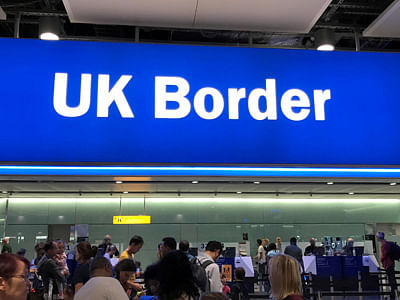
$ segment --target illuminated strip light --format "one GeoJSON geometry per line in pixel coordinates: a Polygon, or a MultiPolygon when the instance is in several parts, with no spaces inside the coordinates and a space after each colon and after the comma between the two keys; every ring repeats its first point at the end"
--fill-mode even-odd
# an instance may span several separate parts
{"type": "Polygon", "coordinates": [[[143,166],[129,166],[123,167],[101,166],[97,167],[87,166],[9,166],[0,166],[0,175],[97,175],[114,176],[118,175],[123,176],[143,175],[152,176],[166,176],[170,175],[179,176],[252,176],[275,177],[400,177],[400,168],[307,168],[285,167],[189,167],[151,166],[147,167],[143,166]]]}

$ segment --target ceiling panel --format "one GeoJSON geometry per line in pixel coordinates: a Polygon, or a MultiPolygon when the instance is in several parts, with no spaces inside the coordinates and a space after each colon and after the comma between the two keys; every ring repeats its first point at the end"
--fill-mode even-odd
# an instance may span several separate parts
{"type": "Polygon", "coordinates": [[[400,0],[396,0],[369,26],[364,30],[363,35],[370,37],[383,37],[400,38],[400,0]]]}
{"type": "Polygon", "coordinates": [[[199,0],[196,16],[195,27],[204,28],[239,30],[247,30],[279,32],[308,33],[331,2],[331,0],[267,0],[249,0],[245,1],[239,0],[199,0]]]}
{"type": "Polygon", "coordinates": [[[63,2],[71,22],[76,23],[110,24],[127,25],[155,26],[166,27],[192,27],[196,6],[196,0],[170,0],[166,1],[158,0],[87,0],[63,0],[63,2]]]}
{"type": "Polygon", "coordinates": [[[328,6],[332,0],[271,0],[267,1],[263,0],[184,0],[111,0],[63,0],[66,9],[71,22],[80,23],[150,26],[218,29],[266,31],[273,32],[308,33],[328,6]]]}

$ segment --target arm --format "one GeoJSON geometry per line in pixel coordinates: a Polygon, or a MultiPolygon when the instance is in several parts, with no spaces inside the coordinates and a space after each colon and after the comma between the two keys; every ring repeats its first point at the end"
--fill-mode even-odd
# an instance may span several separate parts
{"type": "Polygon", "coordinates": [[[221,293],[222,291],[223,286],[221,282],[219,270],[219,268],[217,264],[213,263],[207,267],[208,275],[208,277],[210,281],[210,292],[217,292],[221,293]]]}
{"type": "Polygon", "coordinates": [[[62,282],[65,281],[65,278],[62,273],[62,269],[59,267],[55,261],[50,259],[47,263],[47,271],[51,278],[62,282]]]}
{"type": "Polygon", "coordinates": [[[390,246],[388,243],[384,242],[383,243],[381,247],[381,254],[380,261],[382,262],[389,256],[390,246]]]}
{"type": "Polygon", "coordinates": [[[75,286],[75,294],[83,287],[83,283],[76,283],[75,286]]]}

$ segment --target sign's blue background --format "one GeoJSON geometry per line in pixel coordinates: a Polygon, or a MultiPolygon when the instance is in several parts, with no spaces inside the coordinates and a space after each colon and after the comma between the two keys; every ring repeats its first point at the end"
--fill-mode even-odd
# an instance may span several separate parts
{"type": "Polygon", "coordinates": [[[303,164],[400,165],[400,54],[337,52],[325,53],[312,51],[193,46],[104,43],[60,41],[19,40],[1,39],[0,54],[3,58],[0,79],[0,107],[1,119],[0,142],[0,161],[63,162],[84,162],[204,164],[303,164]],[[189,98],[193,104],[194,94],[202,87],[215,87],[224,95],[225,107],[223,114],[215,120],[202,120],[193,110],[185,119],[154,119],[154,80],[155,76],[183,76],[190,84],[189,98]],[[297,122],[287,119],[280,110],[280,99],[285,90],[299,88],[306,92],[313,104],[313,89],[331,89],[331,99],[325,105],[326,121],[315,121],[313,105],[307,120],[297,122]],[[79,102],[81,73],[92,73],[92,94],[90,111],[82,117],[68,118],[58,115],[53,108],[54,72],[68,73],[68,105],[75,106],[79,102]],[[135,119],[123,119],[114,103],[111,108],[109,118],[97,118],[97,74],[111,74],[111,88],[121,75],[134,75],[123,91],[135,115],[135,119]],[[253,88],[265,88],[265,78],[276,78],[278,121],[258,121],[249,116],[247,98],[253,88]],[[246,88],[246,99],[240,101],[240,120],[228,120],[228,88],[246,88]]]}

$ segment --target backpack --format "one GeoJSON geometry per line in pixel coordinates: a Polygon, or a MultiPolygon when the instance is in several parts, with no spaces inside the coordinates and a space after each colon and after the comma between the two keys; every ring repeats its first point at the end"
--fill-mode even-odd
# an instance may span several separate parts
{"type": "Polygon", "coordinates": [[[205,292],[209,290],[209,280],[207,276],[206,269],[209,265],[213,264],[214,262],[210,260],[204,261],[206,262],[201,263],[198,258],[196,258],[191,261],[191,268],[194,280],[194,282],[198,287],[201,291],[205,292]]]}
{"type": "Polygon", "coordinates": [[[389,255],[393,260],[400,260],[400,246],[395,242],[388,242],[390,246],[389,255]]]}

